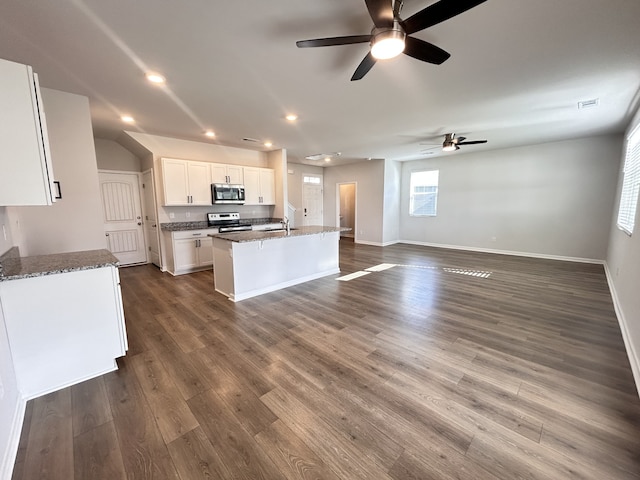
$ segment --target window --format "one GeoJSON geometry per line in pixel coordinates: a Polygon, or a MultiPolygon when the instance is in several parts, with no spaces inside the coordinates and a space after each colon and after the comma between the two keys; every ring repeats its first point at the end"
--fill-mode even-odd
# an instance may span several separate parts
{"type": "Polygon", "coordinates": [[[640,189],[640,126],[638,126],[628,138],[625,158],[623,184],[621,192],[620,203],[617,221],[618,227],[630,235],[633,233],[637,206],[638,197],[640,189]]]}
{"type": "Polygon", "coordinates": [[[437,202],[439,170],[433,170],[431,171],[426,171],[412,172],[410,182],[410,216],[436,216],[437,202]]]}
{"type": "Polygon", "coordinates": [[[320,185],[321,181],[321,177],[317,176],[304,176],[303,179],[303,183],[309,184],[313,184],[320,185]]]}

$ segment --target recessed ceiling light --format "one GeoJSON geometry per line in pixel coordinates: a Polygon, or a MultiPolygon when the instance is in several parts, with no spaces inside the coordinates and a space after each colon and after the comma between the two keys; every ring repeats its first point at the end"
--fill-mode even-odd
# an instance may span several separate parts
{"type": "Polygon", "coordinates": [[[146,74],[146,77],[149,82],[156,84],[162,84],[166,83],[166,81],[165,77],[157,73],[151,73],[151,72],[146,74]]]}
{"type": "Polygon", "coordinates": [[[126,123],[134,123],[135,121],[133,117],[128,115],[123,115],[122,117],[121,115],[121,120],[126,123]]]}
{"type": "Polygon", "coordinates": [[[298,118],[299,117],[295,114],[289,114],[285,117],[288,121],[292,122],[296,121],[298,118]]]}
{"type": "Polygon", "coordinates": [[[265,141],[264,144],[265,147],[270,147],[274,144],[273,143],[269,141],[265,141]]]}
{"type": "Polygon", "coordinates": [[[331,162],[331,157],[326,157],[325,156],[324,161],[328,163],[329,162],[331,162]]]}
{"type": "Polygon", "coordinates": [[[214,132],[211,130],[207,130],[204,134],[208,137],[215,137],[215,132],[214,132]]]}

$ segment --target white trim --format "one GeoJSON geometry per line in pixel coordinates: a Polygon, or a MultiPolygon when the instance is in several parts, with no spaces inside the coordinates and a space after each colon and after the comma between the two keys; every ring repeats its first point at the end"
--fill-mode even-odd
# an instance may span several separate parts
{"type": "Polygon", "coordinates": [[[11,479],[17,454],[23,425],[26,407],[26,399],[19,398],[15,409],[7,444],[7,448],[3,455],[2,462],[0,465],[0,478],[5,479],[11,479]]]}
{"type": "Polygon", "coordinates": [[[617,318],[629,361],[630,363],[634,379],[639,396],[640,396],[640,359],[631,339],[627,325],[627,322],[620,304],[611,273],[608,264],[604,261],[605,272],[614,307],[615,313],[617,318]]]}
{"type": "Polygon", "coordinates": [[[477,252],[516,256],[564,261],[591,264],[604,264],[605,260],[553,255],[514,251],[492,249],[454,245],[438,244],[434,243],[405,240],[401,240],[396,243],[416,245],[439,248],[477,252]]]}
{"type": "Polygon", "coordinates": [[[367,245],[383,247],[394,245],[400,243],[405,243],[398,240],[387,242],[382,243],[380,242],[376,242],[361,240],[354,240],[354,243],[367,245]]]}

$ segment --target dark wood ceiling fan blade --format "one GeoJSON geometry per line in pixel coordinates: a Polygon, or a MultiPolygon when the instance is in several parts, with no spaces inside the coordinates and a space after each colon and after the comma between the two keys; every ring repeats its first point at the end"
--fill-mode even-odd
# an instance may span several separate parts
{"type": "Polygon", "coordinates": [[[411,37],[405,37],[405,48],[403,53],[419,60],[437,65],[441,64],[450,57],[449,53],[434,45],[425,41],[411,37]]]}
{"type": "Polygon", "coordinates": [[[460,142],[457,143],[457,145],[467,145],[482,144],[487,143],[487,140],[480,140],[476,141],[460,142]]]}
{"type": "Polygon", "coordinates": [[[487,0],[441,0],[418,12],[401,23],[402,26],[407,35],[417,32],[442,22],[460,14],[486,1],[487,0]]]}
{"type": "Polygon", "coordinates": [[[365,0],[366,5],[374,24],[378,28],[392,27],[394,16],[393,9],[392,0],[365,0]]]}
{"type": "Polygon", "coordinates": [[[296,43],[297,47],[302,48],[318,47],[342,45],[371,42],[371,34],[368,35],[360,35],[336,37],[314,39],[297,41],[296,43]]]}
{"type": "Polygon", "coordinates": [[[369,71],[373,67],[376,62],[376,60],[370,52],[369,52],[362,61],[359,65],[351,78],[351,81],[361,80],[369,71]]]}

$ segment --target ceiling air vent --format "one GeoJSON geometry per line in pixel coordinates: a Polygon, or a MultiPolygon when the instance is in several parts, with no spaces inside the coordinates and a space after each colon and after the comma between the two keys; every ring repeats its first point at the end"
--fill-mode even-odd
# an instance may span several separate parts
{"type": "Polygon", "coordinates": [[[599,98],[594,98],[596,99],[592,99],[578,102],[578,109],[582,109],[596,107],[599,105],[599,98]]]}

